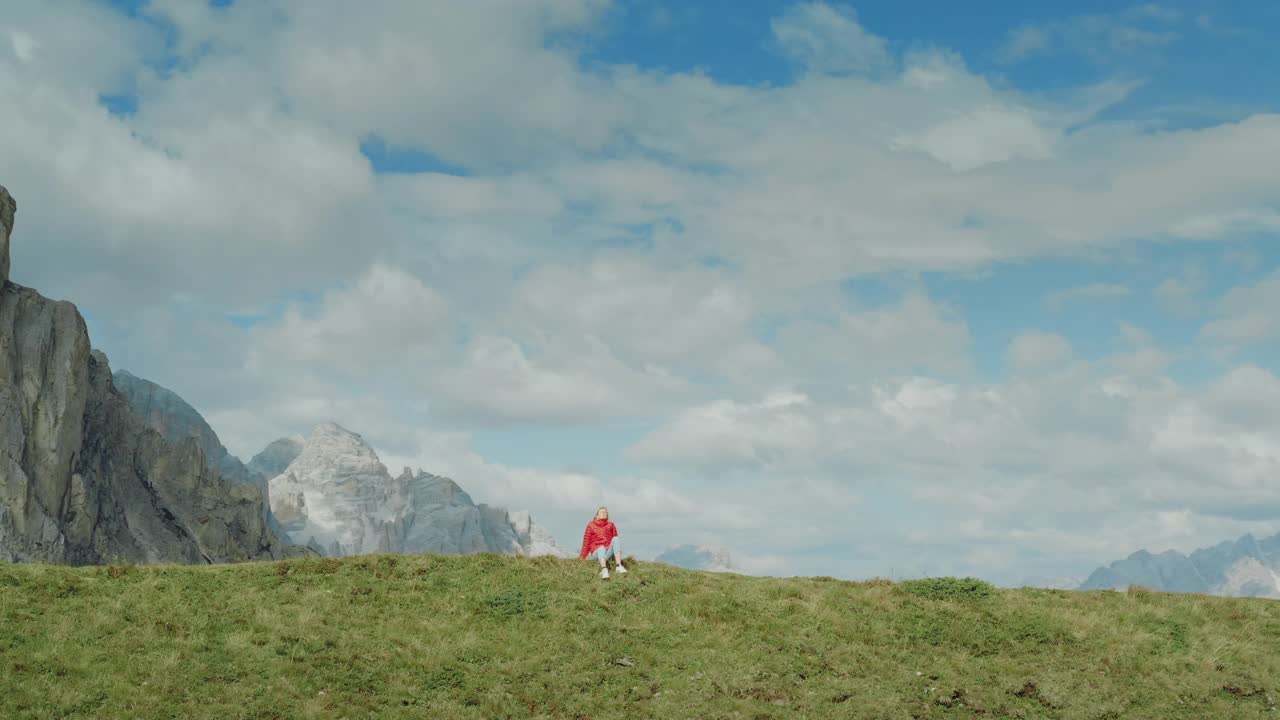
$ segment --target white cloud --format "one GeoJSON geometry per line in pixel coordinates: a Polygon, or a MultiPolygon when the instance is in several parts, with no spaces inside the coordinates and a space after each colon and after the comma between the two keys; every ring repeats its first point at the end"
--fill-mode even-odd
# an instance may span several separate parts
{"type": "Polygon", "coordinates": [[[444,411],[491,421],[578,423],[607,418],[644,416],[690,392],[687,381],[654,364],[634,368],[620,361],[604,343],[592,337],[572,348],[546,348],[541,359],[531,358],[522,345],[508,337],[481,335],[469,342],[463,361],[455,367],[442,369],[429,384],[444,411]]]}
{"type": "Polygon", "coordinates": [[[1071,303],[1081,301],[1101,300],[1128,296],[1132,294],[1132,289],[1125,285],[1110,283],[1092,283],[1086,285],[1058,290],[1048,293],[1045,297],[1046,304],[1052,309],[1059,310],[1071,303]]]}
{"type": "Polygon", "coordinates": [[[533,269],[515,289],[512,310],[518,324],[535,323],[537,327],[600,338],[611,346],[647,358],[668,361],[696,360],[702,365],[710,356],[738,345],[752,344],[747,325],[758,311],[748,293],[723,272],[711,268],[657,265],[647,256],[633,252],[602,253],[584,264],[548,264],[533,269]]]}
{"type": "MultiPolygon", "coordinates": [[[[840,398],[765,400],[753,406],[720,401],[679,416],[632,449],[644,459],[672,459],[688,463],[761,464],[770,480],[767,486],[751,485],[775,505],[807,498],[806,523],[833,528],[852,542],[873,530],[845,524],[850,508],[827,505],[788,480],[818,473],[849,493],[882,496],[892,488],[913,498],[912,543],[973,547],[981,538],[1014,555],[1010,572],[1038,553],[1083,571],[1138,548],[1173,543],[1186,550],[1248,530],[1271,527],[1259,521],[1280,506],[1280,496],[1266,479],[1280,468],[1280,416],[1273,410],[1280,383],[1268,370],[1245,368],[1202,390],[1181,388],[1157,376],[1119,375],[1105,362],[1037,378],[987,386],[946,384],[924,378],[880,383],[840,398]],[[1159,518],[1183,517],[1173,530],[1159,518]],[[979,536],[966,529],[984,528],[979,536]]],[[[941,549],[952,569],[964,568],[962,561],[941,549]]],[[[857,506],[870,510],[884,499],[857,506]]],[[[787,533],[804,536],[801,527],[787,533]]]]}
{"type": "Polygon", "coordinates": [[[11,115],[0,141],[0,153],[6,157],[6,183],[24,202],[23,240],[15,248],[19,276],[51,293],[90,305],[105,313],[130,314],[142,303],[163,304],[178,291],[212,301],[256,303],[277,299],[277,293],[344,274],[353,262],[368,261],[375,242],[352,242],[352,238],[377,237],[380,221],[371,209],[372,173],[357,149],[322,129],[278,115],[250,110],[192,119],[193,126],[150,128],[144,107],[134,128],[97,106],[96,94],[51,82],[35,84],[0,63],[0,104],[24,109],[11,115]]]}
{"type": "Polygon", "coordinates": [[[822,441],[820,425],[805,411],[810,401],[805,395],[789,392],[777,392],[757,403],[741,404],[731,401],[720,401],[684,411],[668,424],[646,436],[628,450],[628,456],[637,462],[669,463],[695,467],[769,467],[784,457],[795,458],[818,452],[822,441]]]}
{"type": "Polygon", "coordinates": [[[1061,335],[1036,331],[1026,331],[1017,336],[1011,343],[1008,353],[1009,362],[1016,371],[1034,371],[1058,367],[1072,358],[1072,350],[1070,342],[1061,335]]]}
{"type": "Polygon", "coordinates": [[[1208,390],[1206,401],[1216,416],[1226,422],[1250,431],[1273,430],[1280,426],[1280,381],[1271,372],[1255,366],[1244,365],[1231,370],[1213,383],[1208,390]]]}
{"type": "Polygon", "coordinates": [[[1280,307],[1280,270],[1270,274],[1254,284],[1233,288],[1216,302],[1215,318],[1201,328],[1201,337],[1230,349],[1238,348],[1280,338],[1280,319],[1271,308],[1280,307]]]}
{"type": "MultiPolygon", "coordinates": [[[[964,546],[971,541],[1021,547],[1011,563],[1040,563],[1060,548],[1075,562],[1148,543],[1192,543],[1252,527],[1249,513],[1276,508],[1270,369],[1242,368],[1206,389],[1180,387],[1161,375],[1176,356],[1137,327],[1120,326],[1127,346],[1093,365],[1073,357],[1068,338],[1025,334],[1008,348],[1013,365],[1027,371],[1005,382],[976,383],[969,316],[915,287],[881,307],[852,305],[839,291],[842,280],[884,272],[983,271],[1005,261],[1110,252],[1142,239],[1168,243],[1225,239],[1277,226],[1280,118],[1268,115],[1177,131],[1098,120],[1137,86],[1118,82],[1034,97],[977,73],[944,48],[896,55],[848,10],[818,2],[795,6],[772,23],[776,44],[809,69],[790,85],[736,86],[709,76],[582,62],[580,42],[547,42],[550,32],[589,37],[608,3],[587,0],[236,3],[229,8],[156,0],[146,12],[172,18],[179,33],[168,51],[162,32],[96,4],[20,3],[0,36],[0,103],[10,109],[0,141],[6,184],[23,206],[14,243],[14,279],[80,303],[117,365],[170,385],[204,411],[236,452],[249,455],[272,439],[332,419],[376,439],[388,454],[455,477],[480,498],[561,514],[602,498],[647,514],[645,524],[667,531],[709,522],[758,533],[761,557],[785,552],[798,572],[832,563],[830,527],[845,541],[841,567],[878,569],[933,540],[905,543],[905,523],[932,527],[947,567],[1009,558],[1006,550],[964,546]],[[628,453],[661,474],[619,470],[610,477],[506,466],[481,457],[456,430],[494,423],[588,424],[637,415],[658,426],[628,453]],[[469,175],[375,176],[359,146],[372,135],[464,168],[469,175]],[[137,114],[116,118],[99,106],[98,94],[139,90],[137,114]],[[228,325],[224,313],[280,309],[285,312],[246,332],[228,325]],[[171,51],[181,56],[174,72],[155,72],[143,63],[171,51]]],[[[1019,53],[1053,52],[1082,38],[1109,57],[1168,41],[1178,17],[1141,7],[1108,23],[1022,31],[1019,53]]],[[[1279,299],[1271,279],[1226,295],[1203,330],[1205,340],[1240,348],[1280,333],[1264,312],[1279,299]]],[[[1204,289],[1182,274],[1156,294],[1172,307],[1190,307],[1204,289]]],[[[1050,303],[1119,296],[1119,286],[1094,284],[1062,291],[1050,303]]]]}
{"type": "Polygon", "coordinates": [[[919,289],[908,289],[894,305],[840,312],[828,320],[801,319],[788,323],[778,330],[774,344],[786,362],[786,367],[807,382],[817,382],[823,378],[862,378],[907,372],[914,368],[944,376],[967,375],[972,369],[972,340],[965,320],[955,308],[934,301],[919,289]]]}
{"type": "Polygon", "coordinates": [[[1159,307],[1166,311],[1184,319],[1194,318],[1202,312],[1204,304],[1200,296],[1204,289],[1206,279],[1204,271],[1198,263],[1187,263],[1179,275],[1167,277],[1153,289],[1153,296],[1159,307]]]}
{"type": "MultiPolygon", "coordinates": [[[[102,202],[67,213],[44,207],[38,229],[49,257],[88,258],[71,239],[106,233],[118,252],[106,267],[118,267],[141,251],[154,253],[171,267],[213,267],[255,255],[238,295],[313,284],[370,261],[379,249],[415,238],[423,255],[434,251],[497,256],[514,248],[530,254],[529,238],[588,246],[624,233],[627,224],[661,223],[654,242],[675,261],[710,255],[735,261],[751,287],[786,289],[887,269],[969,269],[989,261],[1102,246],[1136,236],[1185,236],[1196,222],[1207,237],[1242,231],[1238,224],[1211,222],[1266,206],[1278,189],[1256,146],[1275,134],[1268,118],[1180,133],[1153,133],[1122,127],[1063,134],[1124,94],[1052,104],[994,88],[953,56],[933,52],[906,56],[902,73],[877,81],[812,74],[787,87],[753,89],[721,85],[705,77],[615,68],[584,73],[567,49],[541,46],[546,28],[588,28],[597,5],[583,2],[554,3],[541,10],[534,4],[380,6],[379,12],[283,5],[280,22],[248,3],[179,20],[183,44],[213,48],[186,72],[147,80],[136,119],[107,118],[88,94],[45,109],[42,119],[11,131],[17,180],[38,199],[70,188],[102,202]],[[373,183],[356,147],[370,132],[478,170],[480,177],[373,183]],[[465,78],[440,75],[484,27],[501,57],[466,67],[465,78]],[[46,157],[73,156],[67,137],[82,140],[93,161],[51,179],[46,157]],[[584,152],[626,136],[635,151],[607,161],[584,152]],[[393,81],[407,68],[421,68],[425,80],[409,95],[393,81]],[[402,36],[401,28],[450,28],[440,42],[402,36]],[[303,240],[326,248],[301,264],[285,252],[303,240]],[[461,14],[456,24],[416,22],[441,7],[461,14]],[[95,115],[95,124],[74,133],[56,118],[95,115]],[[359,86],[347,103],[326,100],[334,84],[359,86]],[[312,82],[332,58],[345,58],[339,75],[312,82]],[[141,188],[148,192],[103,194],[100,188],[141,188]],[[500,160],[502,172],[485,175],[500,160]]],[[[84,277],[104,268],[100,241],[95,258],[62,271],[83,302],[108,303],[111,289],[84,277]]],[[[222,291],[204,273],[192,289],[211,296],[222,291]]],[[[158,273],[146,287],[162,287],[170,273],[158,273]]]]}
{"type": "Polygon", "coordinates": [[[1179,40],[1183,34],[1179,29],[1183,16],[1179,10],[1148,2],[1111,13],[1082,15],[1036,24],[1027,24],[1010,31],[1004,45],[996,55],[1005,63],[1016,63],[1038,55],[1065,52],[1079,54],[1099,63],[1165,47],[1179,40]]]}
{"type": "Polygon", "coordinates": [[[959,172],[966,172],[988,165],[1019,158],[1034,160],[1042,160],[1051,157],[1056,140],[1054,132],[1040,126],[1030,113],[1023,109],[994,106],[977,108],[938,123],[916,136],[903,136],[893,139],[894,147],[920,149],[959,172]]]}
{"type": "Polygon", "coordinates": [[[1248,247],[1233,247],[1227,249],[1223,255],[1222,262],[1227,265],[1232,266],[1247,273],[1255,271],[1262,262],[1262,258],[1260,254],[1256,249],[1248,247]]]}
{"type": "Polygon", "coordinates": [[[247,369],[256,372],[266,356],[280,369],[291,366],[336,368],[350,375],[363,375],[400,362],[419,364],[442,354],[449,342],[448,303],[438,292],[426,286],[416,277],[398,268],[376,263],[362,273],[351,286],[326,294],[314,309],[300,304],[289,305],[280,321],[263,324],[255,335],[261,342],[248,356],[247,369]]]}
{"type": "Polygon", "coordinates": [[[1000,57],[1007,62],[1016,62],[1050,48],[1052,41],[1050,32],[1043,28],[1032,25],[1026,25],[1010,31],[1006,44],[999,53],[1000,57]]]}
{"type": "Polygon", "coordinates": [[[0,36],[0,64],[10,55],[19,62],[23,77],[46,79],[63,88],[112,94],[129,90],[142,69],[141,62],[155,59],[163,50],[163,40],[157,33],[129,20],[105,4],[75,0],[53,10],[38,0],[16,0],[5,4],[5,31],[0,36]],[[85,37],[94,37],[97,42],[90,44],[85,42],[85,37]]]}
{"type": "Polygon", "coordinates": [[[867,73],[882,69],[892,63],[885,40],[869,32],[859,24],[852,9],[820,2],[807,2],[793,5],[771,23],[775,39],[788,55],[812,70],[827,73],[867,73]]]}

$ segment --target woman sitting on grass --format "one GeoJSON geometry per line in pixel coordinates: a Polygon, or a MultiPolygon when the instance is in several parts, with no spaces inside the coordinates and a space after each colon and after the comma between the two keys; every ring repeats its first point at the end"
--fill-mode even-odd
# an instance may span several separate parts
{"type": "Polygon", "coordinates": [[[607,508],[602,506],[596,511],[595,518],[589,522],[584,533],[583,543],[579,559],[586,559],[589,555],[598,559],[601,567],[600,578],[605,579],[609,578],[607,563],[608,558],[613,557],[616,563],[616,572],[623,574],[627,572],[623,564],[618,542],[618,532],[615,524],[608,519],[609,515],[607,508]]]}

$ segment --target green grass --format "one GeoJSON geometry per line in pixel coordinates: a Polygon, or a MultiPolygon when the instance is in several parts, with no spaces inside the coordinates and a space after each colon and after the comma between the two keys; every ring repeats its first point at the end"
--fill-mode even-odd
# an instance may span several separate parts
{"type": "Polygon", "coordinates": [[[970,579],[851,583],[824,578],[770,579],[695,572],[636,562],[631,574],[602,582],[587,561],[476,556],[375,556],[200,567],[77,568],[0,564],[0,718],[1021,718],[1280,718],[1280,602],[1152,593],[1000,590],[970,579]]]}

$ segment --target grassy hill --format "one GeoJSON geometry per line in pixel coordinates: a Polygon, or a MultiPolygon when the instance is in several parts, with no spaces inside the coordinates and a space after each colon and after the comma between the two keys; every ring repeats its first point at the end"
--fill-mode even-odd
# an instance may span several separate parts
{"type": "Polygon", "coordinates": [[[375,556],[222,566],[97,568],[0,565],[0,718],[840,718],[1280,718],[1280,602],[1132,592],[1004,591],[973,582],[948,580],[852,583],[821,578],[769,579],[695,572],[637,562],[629,575],[601,582],[587,562],[483,556],[375,556]]]}

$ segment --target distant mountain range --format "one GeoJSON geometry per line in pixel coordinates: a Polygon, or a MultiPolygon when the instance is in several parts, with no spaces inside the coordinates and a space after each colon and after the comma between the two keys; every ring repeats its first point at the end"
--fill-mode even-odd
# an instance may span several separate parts
{"type": "Polygon", "coordinates": [[[1156,555],[1142,549],[1125,559],[1095,570],[1079,588],[1083,590],[1124,589],[1131,585],[1139,585],[1162,591],[1211,594],[1226,596],[1280,598],[1280,534],[1260,540],[1247,533],[1240,539],[1197,550],[1188,555],[1171,550],[1156,555]]]}
{"type": "Polygon", "coordinates": [[[656,557],[654,561],[688,569],[716,572],[740,572],[734,564],[729,549],[723,546],[710,544],[700,545],[687,544],[668,549],[656,557]]]}
{"type": "Polygon", "coordinates": [[[267,482],[272,512],[289,538],[326,555],[336,556],[374,552],[429,552],[451,554],[485,552],[531,556],[542,555],[565,556],[548,531],[532,522],[528,512],[511,513],[500,507],[477,503],[451,479],[407,468],[394,478],[361,436],[332,423],[320,424],[307,439],[289,438],[276,441],[250,462],[251,467],[281,471],[267,482]]]}
{"type": "Polygon", "coordinates": [[[359,435],[330,422],[317,426],[309,438],[299,436],[276,439],[246,465],[229,453],[201,415],[173,391],[121,370],[113,378],[140,419],[174,443],[191,440],[226,479],[264,489],[269,500],[268,523],[282,538],[324,555],[337,556],[376,552],[431,552],[449,554],[484,552],[523,555],[565,555],[547,530],[533,522],[528,512],[515,512],[476,502],[451,479],[405,468],[400,476],[392,477],[371,446],[359,435]]]}

